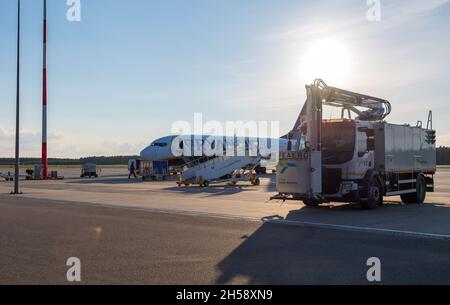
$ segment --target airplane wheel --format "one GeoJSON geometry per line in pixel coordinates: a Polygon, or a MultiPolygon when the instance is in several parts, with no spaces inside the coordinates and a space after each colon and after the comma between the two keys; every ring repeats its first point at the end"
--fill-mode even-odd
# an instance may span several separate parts
{"type": "Polygon", "coordinates": [[[254,181],[253,185],[258,186],[260,185],[260,179],[258,178],[254,181]]]}
{"type": "Polygon", "coordinates": [[[209,181],[204,181],[203,184],[204,187],[209,187],[209,181]]]}

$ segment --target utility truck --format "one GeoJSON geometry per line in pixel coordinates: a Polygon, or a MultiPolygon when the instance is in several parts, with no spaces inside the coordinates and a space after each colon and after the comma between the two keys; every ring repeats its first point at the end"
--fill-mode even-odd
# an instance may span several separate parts
{"type": "Polygon", "coordinates": [[[290,143],[288,150],[280,151],[280,159],[277,171],[277,190],[279,194],[271,199],[294,200],[301,200],[308,206],[314,207],[323,203],[336,202],[360,203],[364,209],[373,209],[383,204],[383,196],[401,196],[403,203],[424,203],[427,192],[434,192],[434,175],[436,171],[436,132],[432,126],[432,113],[430,112],[426,129],[420,120],[416,126],[390,124],[384,120],[391,112],[391,105],[387,100],[328,86],[323,80],[316,80],[313,85],[306,86],[307,100],[294,129],[290,134],[290,143]],[[341,117],[337,119],[323,119],[323,106],[340,107],[341,117]]]}

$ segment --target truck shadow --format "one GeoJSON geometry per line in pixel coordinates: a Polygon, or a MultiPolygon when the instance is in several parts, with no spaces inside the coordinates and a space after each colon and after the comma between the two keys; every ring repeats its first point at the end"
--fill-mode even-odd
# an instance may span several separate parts
{"type": "MultiPolygon", "coordinates": [[[[345,260],[330,253],[329,241],[336,238],[333,233],[322,237],[323,244],[318,244],[316,240],[318,234],[312,230],[299,230],[293,227],[264,223],[250,236],[242,236],[243,242],[217,265],[220,274],[214,284],[221,285],[229,284],[272,285],[317,284],[340,283],[334,279],[340,273],[348,273],[345,267],[345,260]],[[332,267],[332,271],[326,271],[325,266],[332,267]]],[[[354,278],[352,283],[361,283],[361,279],[354,278]]]]}
{"type": "Polygon", "coordinates": [[[297,210],[291,210],[285,220],[332,224],[350,226],[359,226],[368,227],[381,226],[386,229],[423,232],[438,234],[450,234],[450,224],[447,219],[450,219],[450,205],[439,203],[413,204],[404,204],[399,201],[385,201],[382,207],[372,210],[362,210],[359,204],[339,204],[335,203],[312,208],[304,206],[297,210]]]}
{"type": "Polygon", "coordinates": [[[364,232],[327,229],[316,227],[278,224],[269,222],[273,220],[304,221],[358,226],[366,224],[371,227],[400,229],[412,231],[419,229],[423,232],[450,234],[450,226],[447,221],[450,217],[450,208],[437,204],[413,205],[405,206],[391,201],[385,208],[373,211],[362,211],[357,204],[333,207],[326,206],[316,209],[307,207],[291,211],[285,218],[277,215],[265,217],[262,225],[250,235],[242,237],[243,242],[217,265],[220,274],[214,284],[368,284],[366,277],[366,262],[369,257],[377,256],[383,260],[383,284],[409,284],[432,283],[439,284],[450,283],[447,275],[442,275],[442,270],[450,270],[450,261],[447,257],[449,241],[433,239],[405,237],[364,232]],[[430,277],[429,274],[441,274],[442,276],[430,277]],[[436,256],[440,263],[435,263],[436,256]],[[417,250],[419,242],[421,251],[417,250]]]}

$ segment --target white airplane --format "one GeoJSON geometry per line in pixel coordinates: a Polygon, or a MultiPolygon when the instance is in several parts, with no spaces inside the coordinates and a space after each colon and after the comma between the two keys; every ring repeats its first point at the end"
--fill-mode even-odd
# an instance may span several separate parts
{"type": "Polygon", "coordinates": [[[0,173],[0,178],[4,178],[7,181],[13,181],[14,177],[14,173],[8,172],[10,173],[6,174],[0,173]]]}
{"type": "MultiPolygon", "coordinates": [[[[181,166],[196,159],[202,158],[207,156],[202,149],[200,154],[194,154],[194,141],[201,140],[199,147],[206,141],[210,141],[209,143],[210,147],[215,148],[216,140],[224,145],[224,151],[226,151],[227,143],[231,146],[231,143],[234,143],[234,151],[236,151],[240,145],[245,142],[245,151],[248,153],[250,145],[254,145],[255,142],[258,148],[263,145],[258,144],[260,143],[268,143],[263,147],[272,148],[272,143],[278,143],[279,147],[273,150],[278,152],[287,149],[289,140],[288,142],[287,135],[279,139],[261,138],[238,137],[216,136],[200,136],[189,135],[185,136],[168,136],[158,139],[153,142],[140,153],[142,160],[147,161],[160,160],[169,161],[169,166],[181,166]],[[181,152],[174,154],[173,146],[181,152]],[[185,149],[188,144],[191,149],[185,149]],[[184,141],[179,141],[181,137],[184,141]],[[187,154],[183,153],[187,151],[187,154]]],[[[295,141],[292,141],[292,145],[295,146],[295,141]]],[[[259,149],[258,150],[258,154],[262,154],[259,149]]]]}
{"type": "MultiPolygon", "coordinates": [[[[161,160],[169,162],[169,166],[181,166],[194,160],[202,158],[206,156],[202,150],[201,156],[192,157],[194,152],[192,150],[188,156],[178,156],[174,155],[172,147],[179,145],[179,149],[183,149],[184,143],[180,143],[180,138],[184,138],[183,142],[188,142],[188,143],[192,149],[194,147],[193,143],[197,137],[194,135],[177,136],[173,135],[158,139],[153,142],[140,153],[142,160],[147,161],[161,160]],[[177,144],[173,142],[177,140],[177,144]]],[[[269,143],[265,146],[270,148],[272,143],[278,143],[279,146],[277,152],[288,150],[289,143],[288,134],[278,139],[263,138],[236,137],[222,136],[199,136],[202,140],[203,143],[212,138],[220,140],[224,146],[224,152],[227,141],[234,141],[235,151],[239,143],[245,143],[246,148],[244,149],[248,152],[249,143],[269,143]]],[[[302,110],[296,121],[292,131],[298,131],[302,124],[302,119],[306,112],[306,101],[302,110]]],[[[294,136],[291,141],[290,146],[293,147],[304,145],[306,143],[298,143],[294,136]]],[[[260,152],[258,148],[258,155],[260,152]]]]}

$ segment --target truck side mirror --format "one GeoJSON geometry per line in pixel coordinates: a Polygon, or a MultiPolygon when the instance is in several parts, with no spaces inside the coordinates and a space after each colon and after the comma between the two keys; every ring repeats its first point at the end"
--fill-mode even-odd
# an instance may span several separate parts
{"type": "Polygon", "coordinates": [[[373,137],[375,136],[375,132],[374,129],[370,129],[366,127],[362,127],[358,128],[358,131],[361,132],[366,133],[367,137],[373,137]]]}
{"type": "Polygon", "coordinates": [[[305,144],[305,149],[308,150],[309,150],[311,146],[309,141],[306,141],[305,144]]]}

